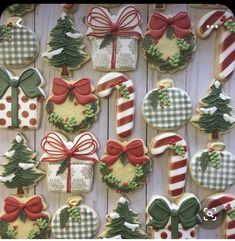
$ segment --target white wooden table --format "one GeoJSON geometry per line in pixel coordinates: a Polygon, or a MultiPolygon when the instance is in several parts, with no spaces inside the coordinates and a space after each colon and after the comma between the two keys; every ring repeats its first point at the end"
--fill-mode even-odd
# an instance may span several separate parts
{"type": "MultiPolygon", "coordinates": [[[[190,95],[192,99],[194,112],[198,105],[198,101],[206,95],[209,86],[213,78],[214,49],[216,33],[206,40],[197,39],[197,44],[198,48],[191,63],[184,69],[179,71],[174,74],[162,74],[150,68],[144,58],[140,44],[139,47],[139,59],[136,71],[126,72],[135,82],[137,95],[136,102],[135,127],[132,137],[142,138],[148,145],[152,139],[157,133],[157,131],[147,126],[141,115],[141,106],[143,98],[149,90],[156,87],[157,81],[166,78],[172,78],[175,82],[176,86],[186,90],[190,95]]],[[[167,191],[167,165],[168,159],[166,154],[161,158],[153,158],[153,172],[149,183],[143,189],[128,195],[132,208],[140,214],[140,221],[145,226],[145,207],[153,194],[160,194],[168,196],[167,191]]],[[[55,25],[62,11],[60,4],[38,4],[34,12],[29,13],[24,16],[25,25],[34,30],[40,39],[40,53],[45,51],[49,32],[55,25]]],[[[101,100],[101,111],[96,122],[90,130],[98,139],[100,143],[99,155],[102,156],[106,142],[110,138],[118,138],[115,132],[115,109],[116,99],[114,93],[110,98],[101,100]]],[[[100,231],[105,223],[105,216],[114,206],[120,195],[112,190],[107,191],[106,186],[102,183],[100,173],[96,167],[94,184],[91,192],[84,195],[84,202],[92,206],[98,211],[100,219],[100,231]]],[[[49,210],[52,214],[72,195],[57,193],[49,193],[47,189],[46,178],[44,178],[34,189],[30,189],[27,194],[40,194],[44,196],[49,206],[49,210]]],[[[202,148],[206,147],[208,140],[207,136],[201,133],[194,127],[190,123],[177,131],[187,139],[191,155],[202,148]]],[[[53,130],[53,127],[48,123],[46,118],[45,103],[42,118],[41,128],[35,131],[29,130],[22,131],[28,140],[29,146],[38,153],[38,159],[42,154],[40,147],[40,141],[48,131],[53,130]]],[[[190,17],[193,23],[194,29],[200,17],[211,10],[208,9],[199,9],[193,8],[186,4],[167,4],[163,14],[174,14],[180,11],[188,11],[190,17]]],[[[44,77],[47,83],[46,89],[48,97],[50,95],[52,79],[60,74],[60,71],[55,71],[49,67],[39,55],[36,61],[31,65],[38,68],[44,77]]],[[[77,79],[86,76],[90,78],[95,86],[101,76],[105,74],[92,69],[92,62],[90,61],[80,69],[73,72],[74,78],[77,79]]],[[[73,16],[76,28],[82,33],[86,33],[87,28],[82,19],[94,5],[90,4],[79,4],[79,9],[73,16]]],[[[196,194],[201,201],[214,191],[209,191],[196,185],[188,173],[187,178],[186,191],[196,194]]],[[[0,136],[1,140],[0,151],[1,155],[7,151],[11,142],[18,131],[0,129],[0,136]]],[[[145,33],[150,14],[153,12],[153,4],[136,4],[143,17],[143,22],[140,26],[145,33]]],[[[226,145],[226,149],[232,152],[235,148],[235,128],[223,137],[226,145]]],[[[219,227],[217,230],[206,230],[201,228],[199,231],[199,238],[221,238],[221,232],[219,227]]],[[[233,97],[232,106],[235,106],[235,74],[231,79],[225,83],[225,92],[233,97]]],[[[8,190],[0,183],[0,206],[2,210],[4,197],[9,194],[15,193],[15,190],[8,190]]],[[[85,37],[86,51],[91,53],[91,44],[85,37]]],[[[12,69],[11,71],[16,75],[21,73],[23,69],[12,69]]],[[[235,194],[235,184],[226,191],[235,194]]],[[[117,13],[119,7],[110,9],[110,13],[117,13]]],[[[5,21],[7,16],[1,17],[1,24],[5,21]]],[[[40,167],[45,168],[44,163],[40,167]]]]}

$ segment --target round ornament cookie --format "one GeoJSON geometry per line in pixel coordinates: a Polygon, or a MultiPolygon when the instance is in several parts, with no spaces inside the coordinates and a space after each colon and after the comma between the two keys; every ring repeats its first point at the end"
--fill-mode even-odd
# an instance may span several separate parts
{"type": "Polygon", "coordinates": [[[68,81],[61,78],[54,78],[52,85],[52,95],[48,98],[46,108],[48,115],[48,120],[52,125],[61,130],[68,133],[81,132],[88,129],[94,122],[97,118],[97,115],[99,111],[99,101],[97,97],[92,93],[94,89],[89,78],[84,78],[74,81],[68,81]]]}
{"type": "Polygon", "coordinates": [[[5,22],[7,23],[0,26],[0,64],[10,68],[20,68],[29,65],[37,57],[39,50],[39,41],[35,34],[32,30],[21,24],[22,19],[19,17],[11,17],[5,22]]]}
{"type": "Polygon", "coordinates": [[[97,212],[89,206],[81,203],[81,197],[72,197],[68,199],[67,204],[64,205],[56,211],[52,218],[51,227],[53,238],[60,239],[90,239],[94,238],[98,230],[99,226],[99,220],[97,212]]]}
{"type": "Polygon", "coordinates": [[[107,141],[105,154],[101,158],[101,162],[99,166],[100,171],[102,175],[102,181],[106,184],[108,188],[114,189],[118,192],[122,192],[125,193],[137,190],[143,187],[148,181],[148,179],[152,171],[152,164],[150,158],[146,154],[148,150],[141,139],[136,139],[129,141],[120,141],[111,139],[107,141]]]}
{"type": "Polygon", "coordinates": [[[142,107],[142,113],[145,120],[148,124],[154,128],[161,130],[174,130],[179,128],[186,124],[191,117],[192,111],[192,105],[191,100],[187,92],[179,88],[172,86],[174,85],[173,80],[165,79],[158,82],[158,87],[149,91],[146,95],[143,100],[142,107]]]}
{"type": "Polygon", "coordinates": [[[21,197],[10,195],[5,198],[4,203],[4,211],[0,215],[0,238],[3,239],[45,239],[49,238],[50,232],[50,213],[46,212],[47,206],[44,201],[42,196],[38,195],[34,195],[30,197],[21,197]]]}
{"type": "Polygon", "coordinates": [[[123,197],[121,197],[118,201],[115,209],[110,213],[106,215],[106,220],[105,229],[99,236],[99,238],[107,239],[146,239],[147,237],[146,233],[140,229],[140,224],[138,221],[139,215],[129,208],[129,203],[127,199],[123,197]]]}
{"type": "Polygon", "coordinates": [[[183,11],[184,12],[180,12],[173,16],[166,16],[162,14],[158,13],[153,13],[150,18],[148,25],[148,30],[145,34],[143,41],[142,47],[144,51],[144,55],[146,59],[152,68],[157,70],[163,73],[173,73],[180,69],[185,68],[189,61],[191,60],[193,52],[196,50],[196,37],[192,30],[192,24],[188,15],[188,13],[183,11]]]}
{"type": "Polygon", "coordinates": [[[207,148],[199,151],[191,158],[189,167],[192,178],[202,187],[217,191],[224,190],[228,188],[235,183],[235,156],[231,153],[225,150],[225,145],[221,142],[212,142],[208,144],[207,148]]]}

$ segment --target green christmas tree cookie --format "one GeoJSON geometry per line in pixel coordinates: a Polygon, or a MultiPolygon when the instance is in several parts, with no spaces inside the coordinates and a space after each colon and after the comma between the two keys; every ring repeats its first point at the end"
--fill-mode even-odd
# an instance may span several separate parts
{"type": "Polygon", "coordinates": [[[6,158],[7,163],[1,165],[0,174],[0,182],[4,183],[5,186],[10,189],[17,188],[17,194],[24,194],[23,188],[28,188],[33,186],[46,174],[37,167],[39,163],[35,161],[36,153],[31,150],[27,145],[25,138],[21,134],[17,134],[15,138],[12,142],[11,148],[2,156],[6,158]]]}

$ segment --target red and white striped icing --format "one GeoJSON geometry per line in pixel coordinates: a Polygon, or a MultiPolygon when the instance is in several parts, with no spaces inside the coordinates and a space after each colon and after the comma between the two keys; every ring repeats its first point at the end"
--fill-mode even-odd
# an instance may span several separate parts
{"type": "MultiPolygon", "coordinates": [[[[219,193],[212,196],[208,198],[211,199],[207,205],[208,210],[209,209],[215,208],[217,209],[213,209],[213,214],[217,214],[221,212],[229,210],[231,208],[235,208],[235,196],[227,193],[219,193]]],[[[232,220],[229,216],[230,215],[226,215],[225,224],[225,239],[235,239],[235,221],[232,220]]]]}
{"type": "Polygon", "coordinates": [[[181,136],[177,134],[172,132],[167,132],[169,133],[164,133],[157,136],[152,140],[150,148],[150,153],[154,156],[158,156],[162,154],[166,151],[169,150],[171,151],[169,167],[169,179],[168,188],[169,194],[173,197],[177,197],[183,194],[184,193],[185,183],[187,168],[187,157],[188,159],[187,145],[185,139],[181,136]],[[173,149],[174,144],[175,145],[180,145],[184,147],[185,153],[184,157],[178,155],[173,149]]]}
{"type": "Polygon", "coordinates": [[[219,41],[218,42],[216,54],[217,54],[216,58],[218,62],[215,71],[215,77],[221,80],[225,80],[230,78],[235,68],[235,33],[229,32],[223,25],[225,20],[234,18],[230,12],[223,10],[214,10],[206,14],[199,20],[198,25],[198,31],[197,33],[200,38],[207,38],[212,32],[214,30],[220,29],[221,32],[219,41]],[[214,28],[211,28],[211,25],[214,25],[214,28]]]}
{"type": "Polygon", "coordinates": [[[111,93],[114,88],[118,90],[118,89],[119,88],[121,83],[125,84],[127,87],[130,94],[130,98],[129,99],[122,97],[121,93],[118,91],[117,96],[117,102],[116,131],[119,136],[123,137],[127,137],[131,134],[134,124],[134,108],[135,91],[133,81],[125,75],[121,73],[115,72],[110,72],[112,73],[108,73],[101,78],[98,82],[97,87],[97,92],[100,97],[103,98],[111,95],[111,93]]]}

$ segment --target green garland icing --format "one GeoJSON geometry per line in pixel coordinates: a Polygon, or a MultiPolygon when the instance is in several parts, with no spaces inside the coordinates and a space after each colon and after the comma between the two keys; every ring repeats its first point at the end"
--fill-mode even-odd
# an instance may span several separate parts
{"type": "Polygon", "coordinates": [[[186,153],[185,150],[184,146],[180,145],[175,145],[171,148],[176,152],[176,154],[182,157],[184,157],[186,153]]]}
{"type": "Polygon", "coordinates": [[[108,187],[124,193],[126,193],[135,190],[140,189],[146,182],[151,173],[152,169],[152,164],[150,160],[148,160],[142,165],[136,165],[135,175],[133,179],[128,183],[121,183],[121,182],[116,176],[112,175],[112,171],[109,167],[109,166],[104,163],[100,163],[99,165],[99,169],[102,175],[102,179],[104,183],[105,182],[108,187]]]}
{"type": "Polygon", "coordinates": [[[94,122],[96,118],[96,114],[98,113],[98,105],[96,101],[94,101],[86,105],[86,108],[84,114],[85,114],[85,118],[83,119],[81,123],[77,123],[74,117],[68,118],[66,120],[53,111],[54,107],[54,104],[50,101],[49,100],[46,106],[46,110],[48,114],[48,119],[49,123],[50,123],[59,129],[61,129],[68,133],[76,132],[78,131],[80,132],[89,128],[90,125],[94,122]]]}
{"type": "Polygon", "coordinates": [[[26,222],[27,218],[27,217],[23,209],[20,210],[19,218],[22,222],[26,222]]]}
{"type": "Polygon", "coordinates": [[[81,221],[80,211],[78,207],[74,206],[70,208],[68,208],[69,217],[70,216],[74,222],[80,223],[81,221]]]}
{"type": "Polygon", "coordinates": [[[0,43],[4,41],[11,41],[12,39],[12,25],[10,24],[6,25],[4,25],[0,26],[0,43]]]}
{"type": "Polygon", "coordinates": [[[234,33],[235,33],[235,22],[231,19],[230,19],[226,21],[225,20],[224,25],[229,32],[234,33]]]}
{"type": "Polygon", "coordinates": [[[235,208],[233,208],[227,212],[230,218],[234,221],[235,221],[235,208]]]}
{"type": "MultiPolygon", "coordinates": [[[[162,52],[158,49],[157,44],[156,45],[151,37],[152,36],[147,35],[144,37],[142,45],[143,49],[144,49],[146,58],[149,63],[156,68],[157,68],[161,71],[165,72],[170,71],[168,72],[173,72],[179,68],[184,67],[188,62],[191,58],[193,51],[194,53],[195,47],[195,37],[193,33],[191,33],[186,37],[182,39],[177,39],[177,44],[179,48],[179,53],[177,53],[167,59],[163,59],[162,56],[162,52]]],[[[170,28],[167,28],[167,32],[166,33],[168,37],[169,38],[173,38],[172,35],[170,28]]]]}
{"type": "Polygon", "coordinates": [[[207,169],[209,164],[214,168],[219,169],[221,165],[221,156],[220,152],[216,151],[207,151],[202,153],[200,159],[200,163],[199,163],[202,170],[204,173],[207,169]]]}
{"type": "Polygon", "coordinates": [[[152,108],[156,109],[158,106],[159,104],[163,109],[165,105],[166,107],[171,105],[171,101],[169,97],[169,93],[168,93],[167,89],[158,89],[156,90],[151,91],[147,98],[148,98],[149,102],[150,100],[150,106],[151,104],[152,108]]]}
{"type": "Polygon", "coordinates": [[[128,90],[128,88],[126,84],[120,84],[118,90],[121,94],[122,96],[123,97],[127,99],[130,99],[130,94],[128,90]]]}

